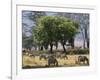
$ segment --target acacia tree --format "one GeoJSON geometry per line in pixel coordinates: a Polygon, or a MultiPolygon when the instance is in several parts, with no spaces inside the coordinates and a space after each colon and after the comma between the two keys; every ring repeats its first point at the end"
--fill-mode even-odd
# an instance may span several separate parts
{"type": "MultiPolygon", "coordinates": [[[[64,21],[62,25],[61,23],[59,30],[60,34],[57,36],[60,36],[60,39],[59,39],[63,47],[64,51],[65,53],[66,51],[65,47],[66,43],[67,42],[75,36],[78,31],[78,27],[77,29],[76,27],[73,22],[74,21],[70,21],[68,19],[65,23],[64,21]]],[[[71,45],[72,45],[72,44],[71,43],[71,45]]]]}
{"type": "MultiPolygon", "coordinates": [[[[72,20],[78,21],[79,23],[80,33],[83,39],[83,48],[89,48],[89,14],[85,13],[84,14],[82,13],[57,13],[58,16],[62,16],[66,18],[68,18],[72,20]]],[[[74,48],[74,38],[71,38],[69,41],[70,45],[71,43],[72,48],[74,48]]]]}
{"type": "Polygon", "coordinates": [[[70,20],[69,22],[69,20],[62,17],[54,16],[46,16],[44,17],[43,17],[39,19],[38,24],[33,30],[33,37],[35,41],[38,45],[43,46],[46,44],[48,47],[50,44],[50,51],[52,54],[54,44],[57,44],[59,42],[61,43],[65,53],[66,51],[65,46],[67,41],[74,36],[76,35],[74,34],[76,34],[78,30],[74,24],[73,21],[70,20]]]}
{"type": "Polygon", "coordinates": [[[50,45],[50,51],[52,54],[53,45],[55,41],[57,39],[55,38],[56,28],[57,27],[56,24],[55,24],[56,22],[55,21],[56,21],[56,17],[51,17],[49,16],[47,17],[47,16],[40,18],[38,22],[38,25],[35,27],[35,29],[33,29],[33,34],[36,34],[34,36],[37,42],[38,41],[38,43],[41,43],[39,45],[42,45],[42,46],[44,45],[47,46],[50,45]],[[36,30],[34,31],[34,30],[36,30]],[[37,36],[36,36],[37,35],[37,36]]]}

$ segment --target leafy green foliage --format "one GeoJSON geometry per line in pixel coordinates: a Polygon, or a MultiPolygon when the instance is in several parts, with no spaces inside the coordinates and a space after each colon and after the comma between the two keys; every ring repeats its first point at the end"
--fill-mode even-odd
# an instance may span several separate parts
{"type": "Polygon", "coordinates": [[[33,30],[33,36],[35,43],[39,45],[39,46],[43,46],[48,45],[46,46],[50,45],[51,49],[51,51],[53,46],[56,42],[60,42],[63,46],[64,48],[64,46],[68,40],[76,35],[78,31],[78,23],[74,21],[67,19],[63,17],[53,16],[43,16],[45,17],[41,17],[38,21],[37,25],[33,30]]]}
{"type": "Polygon", "coordinates": [[[89,54],[89,49],[69,49],[71,50],[67,50],[66,53],[70,55],[75,55],[78,54],[76,55],[83,54],[89,54]]]}

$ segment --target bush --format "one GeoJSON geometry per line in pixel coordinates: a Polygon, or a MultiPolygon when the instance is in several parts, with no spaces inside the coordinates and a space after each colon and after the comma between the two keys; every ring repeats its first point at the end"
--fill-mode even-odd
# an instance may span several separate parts
{"type": "Polygon", "coordinates": [[[78,54],[89,54],[89,49],[69,49],[71,50],[67,50],[66,54],[71,54],[69,55],[78,54]]]}
{"type": "MultiPolygon", "coordinates": [[[[66,54],[70,55],[81,54],[89,54],[89,49],[68,49],[67,51],[66,49],[66,54]]],[[[35,50],[31,53],[36,54],[45,54],[43,53],[47,54],[51,54],[50,53],[48,50],[40,51],[35,51],[35,50]]],[[[54,50],[53,53],[57,53],[58,52],[63,53],[63,50],[54,50]]]]}

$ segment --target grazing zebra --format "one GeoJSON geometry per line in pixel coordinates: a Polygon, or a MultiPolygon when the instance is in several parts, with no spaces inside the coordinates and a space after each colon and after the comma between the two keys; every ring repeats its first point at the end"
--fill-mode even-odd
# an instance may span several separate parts
{"type": "Polygon", "coordinates": [[[88,64],[89,66],[89,59],[85,56],[78,56],[78,64],[81,64],[81,62],[84,64],[88,64]]]}
{"type": "Polygon", "coordinates": [[[39,59],[42,60],[42,59],[47,60],[48,56],[42,54],[42,55],[39,56],[39,59]]]}
{"type": "Polygon", "coordinates": [[[35,55],[33,54],[28,55],[33,58],[35,58],[35,55]]]}
{"type": "Polygon", "coordinates": [[[68,59],[68,58],[66,54],[62,54],[61,57],[63,59],[68,59]]]}
{"type": "Polygon", "coordinates": [[[54,65],[52,66],[58,66],[58,62],[56,58],[53,56],[49,56],[48,59],[48,66],[54,65]]]}
{"type": "Polygon", "coordinates": [[[64,59],[68,59],[67,55],[65,54],[57,54],[56,57],[59,58],[64,59]]]}

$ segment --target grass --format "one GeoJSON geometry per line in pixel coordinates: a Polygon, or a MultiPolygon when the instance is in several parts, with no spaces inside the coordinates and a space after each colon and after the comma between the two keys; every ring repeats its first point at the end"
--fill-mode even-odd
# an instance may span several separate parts
{"type": "MultiPolygon", "coordinates": [[[[22,57],[23,61],[22,59],[23,66],[22,67],[23,69],[36,68],[45,68],[49,66],[47,66],[48,64],[47,60],[41,59],[43,60],[39,60],[39,56],[35,56],[35,58],[30,57],[27,55],[23,55],[23,59],[22,57]]],[[[82,66],[90,66],[86,64],[76,64],[77,58],[79,55],[68,55],[68,59],[58,59],[57,57],[58,64],[59,66],[57,67],[69,67],[82,66]]],[[[89,59],[89,54],[85,54],[85,57],[86,55],[89,59]]],[[[52,67],[54,67],[53,65],[52,67]]]]}

